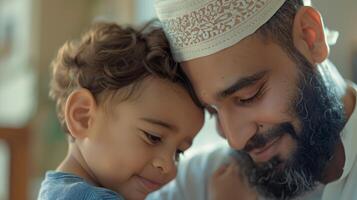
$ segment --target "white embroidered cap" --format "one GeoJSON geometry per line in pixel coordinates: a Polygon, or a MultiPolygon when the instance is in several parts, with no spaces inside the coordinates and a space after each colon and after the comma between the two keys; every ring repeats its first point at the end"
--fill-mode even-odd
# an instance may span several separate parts
{"type": "Polygon", "coordinates": [[[209,55],[231,46],[248,36],[252,34],[271,18],[285,2],[285,0],[155,0],[155,7],[157,15],[162,24],[171,47],[172,53],[176,61],[181,62],[209,55]]]}

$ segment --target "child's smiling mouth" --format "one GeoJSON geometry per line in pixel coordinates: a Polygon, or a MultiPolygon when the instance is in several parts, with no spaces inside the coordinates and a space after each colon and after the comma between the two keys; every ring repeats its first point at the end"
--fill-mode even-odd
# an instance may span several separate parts
{"type": "Polygon", "coordinates": [[[136,175],[135,177],[138,181],[141,186],[149,193],[159,189],[160,188],[165,184],[163,183],[161,183],[157,181],[143,177],[139,175],[136,175]]]}

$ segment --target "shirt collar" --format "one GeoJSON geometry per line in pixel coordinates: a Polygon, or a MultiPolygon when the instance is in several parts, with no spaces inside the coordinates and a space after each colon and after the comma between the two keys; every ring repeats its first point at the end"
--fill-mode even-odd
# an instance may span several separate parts
{"type": "MultiPolygon", "coordinates": [[[[349,173],[356,159],[357,151],[357,144],[355,144],[355,141],[357,141],[357,132],[356,134],[357,126],[357,111],[355,107],[354,110],[351,115],[346,124],[344,129],[342,130],[341,139],[343,144],[345,155],[345,162],[342,176],[338,179],[340,180],[344,179],[349,173]]],[[[356,85],[352,83],[353,91],[356,98],[357,100],[357,94],[356,89],[357,89],[356,85]]]]}

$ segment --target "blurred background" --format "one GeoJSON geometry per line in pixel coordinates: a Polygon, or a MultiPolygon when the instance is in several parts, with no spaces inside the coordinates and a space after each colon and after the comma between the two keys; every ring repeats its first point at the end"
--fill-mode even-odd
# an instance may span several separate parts
{"type": "MultiPolygon", "coordinates": [[[[153,0],[0,0],[0,155],[0,200],[15,199],[36,199],[38,190],[45,171],[55,168],[64,157],[67,150],[67,142],[57,122],[54,104],[48,99],[49,65],[59,47],[68,39],[78,38],[90,25],[93,21],[100,20],[113,21],[122,24],[130,24],[139,25],[155,16],[153,5],[153,0]]],[[[336,1],[332,0],[312,0],[313,5],[321,11],[327,26],[331,29],[339,31],[340,36],[336,45],[331,48],[331,58],[345,78],[357,81],[357,1],[353,0],[336,1]]],[[[201,147],[219,141],[224,142],[215,133],[214,121],[207,117],[207,122],[194,144],[194,148],[201,147]]]]}

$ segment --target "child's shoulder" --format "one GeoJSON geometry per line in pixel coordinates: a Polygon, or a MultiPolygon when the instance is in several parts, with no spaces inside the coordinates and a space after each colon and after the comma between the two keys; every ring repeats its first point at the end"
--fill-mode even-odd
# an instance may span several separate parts
{"type": "Polygon", "coordinates": [[[68,173],[51,171],[46,173],[45,179],[42,183],[38,198],[38,200],[55,200],[59,199],[64,200],[70,199],[83,200],[101,199],[108,200],[123,200],[123,198],[113,191],[104,188],[93,186],[89,184],[83,179],[75,175],[68,173]]]}

